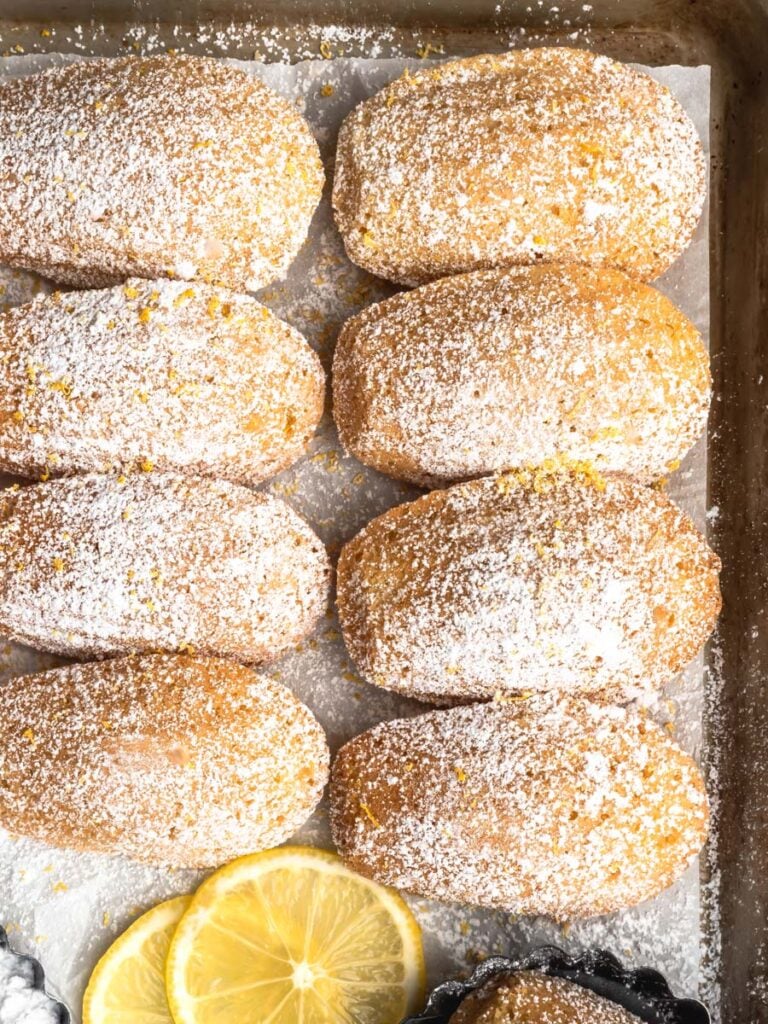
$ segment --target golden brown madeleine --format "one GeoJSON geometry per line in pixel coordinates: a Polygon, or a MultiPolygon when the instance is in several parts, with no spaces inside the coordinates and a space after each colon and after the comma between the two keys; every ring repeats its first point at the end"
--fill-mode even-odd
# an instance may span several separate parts
{"type": "Polygon", "coordinates": [[[283,275],[302,244],[321,194],[324,177],[318,147],[305,121],[290,102],[241,69],[209,59],[186,56],[129,57],[79,62],[20,79],[3,80],[0,91],[0,261],[36,271],[52,279],[82,287],[102,287],[132,276],[214,280],[240,290],[258,288],[283,275]]]}
{"type": "Polygon", "coordinates": [[[318,358],[301,335],[254,300],[207,284],[131,279],[124,287],[53,295],[0,314],[0,468],[27,476],[57,475],[135,467],[148,461],[160,470],[185,472],[254,484],[286,467],[303,453],[323,413],[325,377],[318,358]]]}
{"type": "Polygon", "coordinates": [[[641,1024],[641,1019],[615,1003],[569,980],[555,976],[548,976],[535,971],[520,971],[498,979],[469,995],[450,1018],[452,1024],[536,1024],[641,1024]]]}
{"type": "Polygon", "coordinates": [[[281,843],[311,815],[327,781],[329,756],[324,732],[308,708],[282,685],[232,662],[167,655],[151,655],[71,666],[21,678],[0,689],[0,824],[12,832],[63,847],[124,855],[144,862],[202,868],[281,843]]]}
{"type": "Polygon", "coordinates": [[[583,50],[539,48],[467,58],[403,76],[357,107],[344,122],[339,137],[333,199],[337,222],[351,260],[375,274],[408,285],[474,269],[547,261],[570,261],[617,267],[645,280],[661,274],[689,243],[702,209],[705,192],[705,163],[701,145],[689,117],[668,90],[638,70],[583,50]]]}
{"type": "Polygon", "coordinates": [[[381,724],[344,745],[332,765],[331,818],[334,841],[349,867],[377,881],[435,899],[501,908],[522,914],[544,914],[560,920],[597,915],[632,906],[661,892],[680,875],[705,842],[709,810],[702,777],[696,765],[658,726],[635,711],[538,694],[524,701],[465,706],[381,724]]]}
{"type": "Polygon", "coordinates": [[[554,466],[486,478],[432,493],[377,517],[343,548],[338,567],[338,606],[344,637],[351,656],[366,679],[391,690],[433,701],[490,697],[499,692],[538,690],[580,691],[614,699],[667,683],[697,654],[712,631],[721,604],[718,583],[720,562],[688,518],[664,495],[623,478],[602,478],[587,467],[566,469],[554,466]]]}
{"type": "Polygon", "coordinates": [[[0,493],[0,631],[15,640],[48,651],[79,657],[178,650],[258,662],[277,657],[309,633],[327,604],[330,569],[323,543],[297,514],[280,500],[228,483],[153,473],[131,475],[74,477],[0,493]]]}
{"type": "Polygon", "coordinates": [[[710,381],[708,354],[695,327],[665,296],[617,271],[572,265],[545,265],[478,272],[441,280],[370,306],[348,321],[341,333],[334,360],[334,414],[343,446],[363,462],[383,472],[422,485],[435,486],[558,457],[590,461],[600,470],[623,472],[647,482],[674,468],[702,431],[709,407],[710,381]]]}

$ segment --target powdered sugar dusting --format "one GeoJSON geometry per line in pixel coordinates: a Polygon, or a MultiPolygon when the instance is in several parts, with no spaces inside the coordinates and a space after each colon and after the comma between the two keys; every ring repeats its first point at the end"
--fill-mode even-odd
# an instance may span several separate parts
{"type": "Polygon", "coordinates": [[[138,860],[181,867],[217,865],[242,854],[278,845],[306,820],[319,800],[327,778],[328,752],[323,731],[309,711],[283,686],[233,663],[155,655],[59,669],[42,675],[25,677],[0,690],[0,814],[9,831],[76,849],[118,853],[138,860]]]}
{"type": "Polygon", "coordinates": [[[157,469],[183,471],[253,484],[283,469],[304,452],[322,415],[326,380],[318,359],[299,333],[252,299],[205,284],[131,279],[124,287],[54,295],[0,315],[0,467],[28,476],[136,468],[149,462],[157,469]]]}
{"type": "Polygon", "coordinates": [[[39,484],[16,491],[4,491],[0,503],[0,548],[5,556],[0,572],[0,622],[6,635],[49,651],[81,657],[160,650],[183,650],[227,656],[247,662],[266,661],[284,652],[310,632],[327,605],[329,566],[323,545],[307,526],[284,502],[231,484],[141,472],[131,477],[85,476],[39,484]]]}
{"type": "MultiPolygon", "coordinates": [[[[70,1004],[77,1024],[80,996],[97,957],[138,913],[165,897],[191,891],[200,878],[199,872],[155,869],[120,858],[58,850],[37,841],[0,837],[0,913],[15,944],[41,957],[52,988],[70,1004]]],[[[589,946],[609,947],[628,963],[658,965],[680,993],[694,994],[699,984],[699,894],[696,864],[676,883],[657,898],[630,911],[561,926],[544,918],[524,918],[419,898],[408,898],[424,930],[430,985],[470,970],[477,960],[493,952],[516,955],[547,941],[573,951],[589,946]]],[[[260,293],[260,300],[309,339],[328,368],[336,334],[343,321],[369,303],[392,295],[392,288],[349,263],[335,231],[327,196],[313,221],[309,244],[302,248],[283,281],[260,293]]],[[[385,509],[416,496],[416,492],[367,468],[343,452],[328,417],[307,456],[266,486],[305,516],[332,551],[385,509]]],[[[364,683],[344,648],[336,618],[329,612],[313,635],[269,670],[310,705],[326,730],[332,750],[377,722],[423,711],[423,705],[364,683]]],[[[315,60],[292,67],[240,64],[294,102],[310,121],[320,144],[330,181],[336,130],[352,106],[403,72],[423,65],[415,60],[315,60]]],[[[701,220],[694,242],[660,284],[707,335],[707,217],[701,220]]],[[[699,751],[702,664],[692,665],[658,710],[662,720],[673,719],[678,737],[688,750],[699,751]]],[[[648,71],[672,88],[695,119],[698,132],[706,143],[708,116],[708,69],[662,68],[648,71]]],[[[706,448],[702,442],[669,481],[670,492],[703,525],[706,448]]],[[[13,644],[1,650],[0,670],[4,679],[50,665],[53,659],[13,644]]],[[[300,841],[330,843],[325,810],[321,808],[298,834],[300,841]]],[[[12,58],[2,61],[3,72],[24,73],[64,57],[12,58]]],[[[332,56],[368,42],[346,28],[337,35],[328,30],[332,56]]],[[[209,41],[232,52],[233,34],[209,41]]],[[[257,47],[271,47],[270,33],[259,29],[257,47]]],[[[325,28],[311,41],[314,52],[325,28]]],[[[435,42],[428,34],[419,43],[435,42]]]]}
{"type": "Polygon", "coordinates": [[[490,697],[499,692],[553,689],[590,692],[601,697],[629,696],[667,684],[698,653],[711,632],[720,608],[717,558],[688,520],[665,496],[620,478],[605,478],[557,466],[550,470],[520,471],[440,490],[374,520],[342,551],[338,571],[338,605],[347,647],[365,677],[381,686],[425,699],[490,697]]]}
{"type": "Polygon", "coordinates": [[[495,266],[546,261],[576,261],[618,267],[641,279],[652,279],[668,268],[690,240],[704,204],[706,172],[702,149],[691,121],[669,91],[633,68],[583,50],[544,48],[473,57],[404,76],[355,110],[340,130],[333,202],[350,259],[382,277],[405,284],[417,284],[454,273],[495,266]]]}
{"type": "Polygon", "coordinates": [[[369,307],[344,326],[334,358],[334,413],[343,446],[372,467],[427,487],[512,467],[541,463],[558,456],[591,462],[600,470],[624,472],[646,483],[675,468],[705,427],[709,401],[708,355],[694,327],[665,297],[615,271],[577,266],[543,266],[479,272],[442,280],[369,307]]]}
{"type": "Polygon", "coordinates": [[[660,892],[686,868],[705,840],[708,816],[704,783],[696,766],[659,728],[634,711],[537,697],[524,701],[468,706],[380,725],[344,746],[334,762],[331,787],[331,817],[334,839],[350,865],[376,880],[438,899],[503,908],[519,914],[542,914],[561,920],[602,914],[636,904],[660,892]]]}
{"type": "Polygon", "coordinates": [[[77,62],[33,77],[3,82],[0,114],[0,259],[64,283],[83,286],[114,284],[128,277],[207,277],[241,290],[258,288],[283,275],[304,240],[322,189],[323,175],[316,144],[297,111],[257,79],[219,62],[189,57],[142,58],[133,56],[107,61],[77,62]]]}
{"type": "Polygon", "coordinates": [[[31,962],[16,955],[9,950],[0,947],[0,1024],[61,1024],[61,1011],[35,984],[36,980],[33,966],[31,962]]]}

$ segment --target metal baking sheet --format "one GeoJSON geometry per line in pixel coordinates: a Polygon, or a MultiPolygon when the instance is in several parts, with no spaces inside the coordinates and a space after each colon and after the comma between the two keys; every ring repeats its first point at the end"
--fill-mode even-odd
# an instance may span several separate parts
{"type": "MultiPolygon", "coordinates": [[[[97,956],[140,909],[177,892],[189,891],[200,876],[187,872],[156,871],[113,859],[64,853],[29,842],[0,836],[0,912],[17,945],[38,955],[44,962],[52,989],[68,1002],[77,1016],[81,992],[97,956]]],[[[477,959],[492,953],[521,953],[541,942],[555,942],[575,951],[594,944],[612,948],[628,963],[659,965],[679,992],[694,995],[701,983],[701,911],[698,867],[694,865],[671,890],[637,910],[563,928],[542,920],[518,919],[465,907],[448,907],[422,900],[411,901],[425,931],[431,984],[468,970],[477,959]]],[[[348,263],[333,225],[327,191],[305,246],[286,280],[263,291],[260,298],[312,340],[328,367],[339,324],[353,312],[393,290],[348,263]]],[[[328,416],[307,457],[267,486],[307,516],[333,552],[372,516],[418,493],[367,469],[341,453],[328,416]]],[[[424,707],[363,684],[348,661],[335,619],[329,617],[315,636],[298,651],[269,670],[307,700],[326,727],[333,748],[378,720],[419,712],[424,707]]],[[[336,130],[350,107],[420,60],[335,58],[303,62],[295,66],[251,64],[247,66],[298,104],[309,119],[320,142],[330,172],[336,130]]],[[[705,214],[692,247],[659,284],[707,334],[709,315],[708,219],[705,214]]],[[[700,755],[704,666],[699,659],[653,711],[673,727],[682,745],[700,755]]],[[[671,87],[693,118],[705,147],[709,137],[709,70],[701,68],[658,68],[651,73],[671,87]]],[[[670,491],[703,527],[706,522],[707,445],[701,443],[670,482],[670,491]]],[[[6,678],[52,664],[52,660],[21,648],[7,647],[3,658],[6,678]]],[[[25,74],[65,58],[9,56],[2,61],[0,73],[25,74]]],[[[14,301],[39,284],[26,275],[6,274],[6,301],[14,301]]],[[[329,842],[322,809],[300,835],[301,841],[329,842]]]]}
{"type": "Polygon", "coordinates": [[[717,802],[720,827],[704,862],[707,976],[721,984],[706,996],[726,1024],[768,1023],[768,847],[768,710],[765,699],[768,665],[766,622],[768,582],[763,554],[768,546],[766,506],[768,431],[764,336],[768,313],[765,267],[768,232],[768,85],[764,76],[768,39],[768,0],[576,0],[371,0],[363,6],[344,0],[265,0],[256,7],[234,0],[77,0],[0,0],[0,44],[7,52],[56,51],[107,55],[177,49],[203,54],[249,58],[257,51],[269,60],[292,60],[329,53],[340,56],[461,55],[529,44],[587,46],[620,59],[658,64],[711,64],[711,345],[716,396],[708,436],[710,506],[719,510],[707,527],[725,565],[721,581],[725,604],[708,657],[705,758],[709,768],[710,794],[717,802]]]}

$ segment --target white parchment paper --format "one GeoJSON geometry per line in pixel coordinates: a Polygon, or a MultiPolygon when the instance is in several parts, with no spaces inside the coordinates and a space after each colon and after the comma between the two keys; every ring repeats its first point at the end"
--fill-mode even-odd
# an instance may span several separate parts
{"type": "MultiPolygon", "coordinates": [[[[69,1005],[78,1024],[82,990],[97,959],[115,937],[139,912],[165,897],[192,890],[200,874],[148,869],[118,858],[62,852],[35,842],[12,839],[0,830],[0,917],[17,949],[35,954],[43,963],[52,991],[69,1005]]],[[[634,910],[563,928],[541,919],[520,919],[467,907],[451,907],[416,899],[411,901],[425,934],[430,985],[468,971],[477,959],[492,953],[518,954],[537,944],[553,942],[571,950],[597,945],[609,948],[628,963],[658,966],[680,994],[696,995],[700,981],[700,892],[697,864],[666,893],[634,910]]],[[[319,351],[328,370],[339,324],[358,309],[395,291],[352,265],[346,258],[331,217],[328,187],[306,243],[285,281],[264,290],[260,299],[301,331],[319,351]]],[[[365,468],[342,453],[328,415],[305,458],[264,488],[286,499],[312,523],[333,553],[370,518],[418,493],[365,468]]],[[[418,713],[424,707],[363,683],[347,656],[332,612],[299,650],[265,670],[291,687],[315,712],[327,731],[332,749],[379,721],[418,713]]],[[[297,104],[307,117],[319,141],[331,181],[335,137],[342,118],[355,104],[421,61],[337,59],[292,65],[242,64],[297,104]]],[[[706,210],[691,248],[658,284],[692,318],[706,338],[708,327],[708,227],[706,210]]],[[[677,682],[655,710],[694,755],[700,756],[703,666],[700,660],[677,682]]],[[[709,111],[709,68],[645,69],[672,90],[692,117],[708,153],[709,111]]],[[[706,447],[702,441],[669,483],[669,491],[702,526],[706,512],[706,447]]],[[[53,665],[56,659],[7,644],[0,660],[0,681],[53,665]]],[[[0,285],[8,302],[24,301],[40,284],[32,276],[0,270],[0,285]]],[[[0,74],[25,75],[68,57],[11,57],[0,61],[0,74]]],[[[322,807],[297,837],[301,841],[328,844],[326,814],[322,807]]]]}

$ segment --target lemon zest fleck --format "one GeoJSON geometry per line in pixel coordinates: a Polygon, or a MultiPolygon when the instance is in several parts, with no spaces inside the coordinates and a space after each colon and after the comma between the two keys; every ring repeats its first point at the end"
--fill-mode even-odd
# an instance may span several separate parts
{"type": "Polygon", "coordinates": [[[174,300],[173,304],[176,308],[185,302],[195,297],[195,292],[193,288],[187,288],[178,295],[174,300]]]}
{"type": "Polygon", "coordinates": [[[360,803],[360,808],[373,825],[377,828],[381,828],[382,826],[379,820],[376,818],[371,809],[368,805],[364,803],[360,803]]]}

